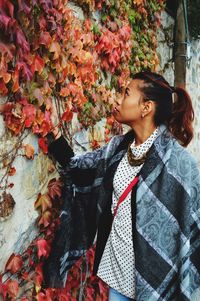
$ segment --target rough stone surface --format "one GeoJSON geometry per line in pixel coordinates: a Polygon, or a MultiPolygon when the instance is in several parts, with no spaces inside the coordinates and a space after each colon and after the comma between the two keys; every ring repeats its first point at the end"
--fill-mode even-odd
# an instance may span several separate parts
{"type": "MultiPolygon", "coordinates": [[[[191,97],[195,113],[194,128],[194,138],[190,144],[189,143],[188,149],[192,154],[195,158],[200,166],[200,157],[199,153],[200,145],[200,92],[200,40],[195,41],[191,41],[191,55],[192,59],[188,64],[186,72],[186,89],[189,93],[191,97]]],[[[159,69],[170,83],[172,86],[174,83],[174,65],[172,60],[173,46],[173,31],[174,21],[165,11],[161,17],[163,29],[158,31],[158,50],[160,61],[160,65],[159,69]]]]}
{"type": "MultiPolygon", "coordinates": [[[[22,251],[26,248],[37,233],[37,228],[34,226],[37,218],[37,213],[34,209],[34,203],[39,192],[45,192],[48,181],[56,175],[48,175],[48,169],[49,159],[38,150],[38,145],[36,137],[29,135],[23,143],[29,143],[33,145],[35,149],[36,157],[33,161],[25,159],[24,157],[17,157],[14,163],[17,173],[11,178],[14,185],[10,192],[15,200],[15,204],[12,216],[8,219],[0,223],[0,271],[2,271],[8,258],[13,252],[17,253],[22,251]]],[[[195,111],[195,137],[189,148],[196,158],[200,160],[199,154],[200,138],[200,108],[200,41],[192,42],[192,59],[190,65],[187,70],[187,88],[191,94],[195,111]]],[[[164,70],[164,75],[173,86],[174,78],[172,55],[172,47],[173,19],[164,12],[162,15],[162,23],[165,29],[158,32],[159,45],[158,50],[160,58],[160,70],[164,70]]],[[[93,132],[89,131],[81,130],[75,119],[72,128],[74,135],[73,144],[75,153],[79,153],[88,149],[93,136],[98,142],[103,140],[104,121],[96,125],[93,132]]],[[[17,138],[11,138],[3,140],[1,138],[0,152],[12,146],[17,138]]],[[[80,19],[84,17],[82,10],[77,8],[72,2],[70,5],[77,14],[80,19]]],[[[0,137],[3,137],[5,133],[2,116],[0,116],[0,137]]],[[[0,176],[3,174],[0,171],[0,176]]]]}
{"type": "MultiPolygon", "coordinates": [[[[0,222],[0,271],[2,271],[8,258],[13,252],[18,253],[25,249],[37,234],[37,229],[35,225],[38,215],[34,208],[34,203],[36,200],[39,192],[44,193],[48,182],[53,175],[48,173],[48,168],[50,161],[47,156],[44,156],[42,152],[38,148],[37,138],[30,134],[23,142],[25,144],[32,144],[35,150],[35,160],[29,160],[19,155],[14,161],[13,165],[16,169],[16,174],[10,178],[10,181],[14,183],[14,187],[9,191],[14,198],[15,204],[12,214],[6,219],[0,222]]],[[[11,148],[15,143],[18,138],[15,138],[8,135],[1,140],[1,144],[0,151],[1,155],[11,148]]],[[[0,175],[2,177],[4,170],[2,168],[0,175]]],[[[4,128],[1,121],[0,128],[4,128]]]]}

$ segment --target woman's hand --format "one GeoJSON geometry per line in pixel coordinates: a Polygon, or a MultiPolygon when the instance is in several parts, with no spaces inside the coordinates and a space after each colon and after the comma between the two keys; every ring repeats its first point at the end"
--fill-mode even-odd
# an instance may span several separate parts
{"type": "Polygon", "coordinates": [[[51,119],[53,127],[52,132],[55,140],[61,137],[61,133],[60,126],[59,118],[55,107],[53,106],[52,110],[51,119]]]}

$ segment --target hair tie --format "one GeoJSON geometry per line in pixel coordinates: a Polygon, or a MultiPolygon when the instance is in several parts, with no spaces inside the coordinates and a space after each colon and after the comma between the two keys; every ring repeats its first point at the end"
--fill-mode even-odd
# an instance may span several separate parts
{"type": "Polygon", "coordinates": [[[176,88],[172,86],[170,86],[170,89],[172,94],[175,93],[176,93],[176,88]]]}

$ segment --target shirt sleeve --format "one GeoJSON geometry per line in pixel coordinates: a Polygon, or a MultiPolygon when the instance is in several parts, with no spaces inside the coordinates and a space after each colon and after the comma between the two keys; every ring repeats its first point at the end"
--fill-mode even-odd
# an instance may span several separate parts
{"type": "Polygon", "coordinates": [[[72,156],[73,158],[74,154],[74,153],[72,149],[69,145],[65,138],[62,136],[56,140],[52,141],[48,147],[48,151],[51,156],[64,168],[69,162],[72,156]]]}

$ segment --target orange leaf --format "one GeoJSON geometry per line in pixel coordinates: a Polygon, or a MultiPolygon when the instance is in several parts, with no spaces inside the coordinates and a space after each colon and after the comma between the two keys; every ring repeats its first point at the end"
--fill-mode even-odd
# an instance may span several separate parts
{"type": "Polygon", "coordinates": [[[10,81],[11,77],[11,74],[9,73],[4,73],[3,76],[4,83],[6,83],[6,84],[10,81]]]}
{"type": "Polygon", "coordinates": [[[12,88],[12,92],[17,92],[19,88],[19,70],[15,69],[15,70],[12,76],[13,84],[12,88]]]}
{"type": "Polygon", "coordinates": [[[19,285],[17,281],[13,280],[9,280],[7,283],[8,287],[8,293],[9,297],[13,300],[14,300],[18,299],[16,298],[19,291],[19,285]]]}
{"type": "Polygon", "coordinates": [[[13,253],[8,260],[6,264],[5,269],[7,271],[9,271],[14,274],[15,273],[19,271],[19,269],[20,271],[23,264],[23,261],[21,256],[20,255],[16,255],[13,253]]]}
{"type": "Polygon", "coordinates": [[[15,167],[10,167],[8,174],[9,176],[13,176],[16,172],[16,171],[15,167]]]}
{"type": "Polygon", "coordinates": [[[3,80],[1,78],[0,81],[0,94],[4,96],[7,94],[8,90],[3,80]]]}
{"type": "Polygon", "coordinates": [[[32,73],[35,73],[36,70],[39,74],[41,74],[44,68],[44,64],[45,66],[43,59],[38,55],[36,55],[33,62],[31,66],[31,69],[32,73]]]}
{"type": "Polygon", "coordinates": [[[24,145],[25,152],[25,156],[29,159],[33,159],[34,157],[34,147],[32,145],[28,144],[24,145]]]}
{"type": "Polygon", "coordinates": [[[52,42],[49,48],[49,51],[54,53],[53,59],[55,60],[58,59],[61,52],[61,50],[60,46],[58,42],[52,42]]]}
{"type": "Polygon", "coordinates": [[[42,226],[42,224],[45,228],[50,224],[51,220],[51,212],[47,210],[47,211],[44,212],[40,219],[38,223],[39,226],[42,226]]]}
{"type": "Polygon", "coordinates": [[[37,209],[41,207],[42,212],[44,212],[48,209],[52,207],[52,202],[48,194],[42,194],[44,195],[39,194],[34,206],[35,206],[35,209],[37,209]]]}
{"type": "Polygon", "coordinates": [[[62,182],[61,184],[60,180],[57,180],[54,178],[50,180],[48,184],[48,187],[49,193],[52,199],[57,198],[55,197],[59,197],[60,199],[62,192],[61,193],[62,186],[62,182]]]}

